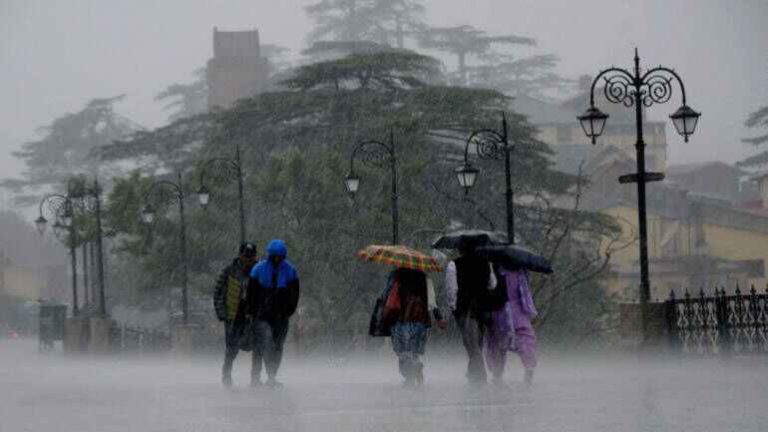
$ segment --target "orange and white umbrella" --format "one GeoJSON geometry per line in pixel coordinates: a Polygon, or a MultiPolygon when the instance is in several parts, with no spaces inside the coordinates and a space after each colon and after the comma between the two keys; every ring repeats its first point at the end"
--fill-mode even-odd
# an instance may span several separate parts
{"type": "Polygon", "coordinates": [[[366,261],[382,263],[399,267],[418,270],[426,272],[438,272],[442,271],[442,267],[434,257],[402,245],[370,245],[365,248],[358,251],[356,255],[360,258],[366,261]]]}

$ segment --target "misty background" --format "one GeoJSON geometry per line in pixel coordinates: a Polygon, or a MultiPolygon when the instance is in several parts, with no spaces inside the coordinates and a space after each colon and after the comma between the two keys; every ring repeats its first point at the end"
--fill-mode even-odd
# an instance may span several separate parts
{"type": "MultiPolygon", "coordinates": [[[[191,82],[193,70],[203,67],[212,54],[211,35],[214,25],[221,30],[259,29],[262,42],[290,48],[289,58],[294,61],[307,46],[305,38],[313,23],[303,10],[312,0],[181,0],[118,2],[79,0],[1,0],[0,11],[0,165],[4,177],[16,176],[24,166],[10,155],[24,142],[36,137],[36,130],[64,112],[77,112],[89,99],[123,94],[127,97],[116,106],[120,113],[150,129],[166,123],[168,114],[153,97],[172,82],[191,82]]],[[[561,57],[558,73],[574,79],[583,74],[593,75],[611,64],[630,68],[635,45],[639,48],[642,63],[648,67],[661,63],[676,69],[684,79],[690,105],[704,114],[694,140],[686,145],[675,133],[668,133],[670,163],[698,162],[716,160],[732,163],[750,154],[751,149],[739,139],[748,135],[742,123],[768,96],[766,73],[768,67],[768,31],[764,25],[768,14],[768,2],[761,0],[719,1],[654,0],[641,2],[602,0],[571,1],[567,0],[426,0],[426,21],[434,26],[474,25],[492,35],[511,33],[536,38],[538,47],[515,47],[518,56],[551,52],[561,57]]],[[[651,117],[663,121],[673,108],[662,106],[651,109],[651,117]]],[[[12,203],[8,191],[0,191],[4,209],[12,203]]],[[[453,56],[440,58],[453,68],[453,56]]]]}

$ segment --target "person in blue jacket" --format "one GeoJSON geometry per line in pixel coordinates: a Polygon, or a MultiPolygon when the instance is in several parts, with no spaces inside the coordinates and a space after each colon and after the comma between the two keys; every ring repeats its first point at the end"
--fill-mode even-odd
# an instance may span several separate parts
{"type": "MultiPolygon", "coordinates": [[[[267,257],[254,266],[251,271],[247,297],[249,315],[253,318],[253,327],[256,343],[255,349],[262,357],[267,376],[266,384],[271,387],[277,387],[281,385],[276,379],[282,358],[284,344],[289,326],[289,319],[295,312],[298,304],[300,287],[298,273],[293,265],[287,259],[287,246],[283,240],[276,239],[269,242],[267,249],[267,257]]],[[[258,367],[254,366],[254,384],[258,386],[260,382],[261,368],[261,361],[258,367]]]]}

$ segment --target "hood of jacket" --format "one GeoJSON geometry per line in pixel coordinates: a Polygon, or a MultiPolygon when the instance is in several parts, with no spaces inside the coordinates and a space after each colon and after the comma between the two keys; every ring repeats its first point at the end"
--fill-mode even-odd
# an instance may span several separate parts
{"type": "Polygon", "coordinates": [[[286,257],[288,252],[287,247],[284,241],[279,239],[274,239],[269,242],[267,248],[267,252],[268,256],[277,256],[286,257]]]}

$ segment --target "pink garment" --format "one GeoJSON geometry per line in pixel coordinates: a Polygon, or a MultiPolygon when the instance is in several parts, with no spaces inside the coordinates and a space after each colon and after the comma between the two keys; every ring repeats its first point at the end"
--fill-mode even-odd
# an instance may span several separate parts
{"type": "Polygon", "coordinates": [[[502,309],[492,314],[491,321],[485,340],[486,362],[489,369],[495,377],[500,378],[504,372],[507,351],[517,351],[525,369],[531,370],[535,368],[537,364],[535,352],[536,337],[530,320],[537,314],[528,285],[527,274],[523,271],[508,271],[503,268],[500,272],[505,279],[508,293],[508,301],[502,309]]]}

